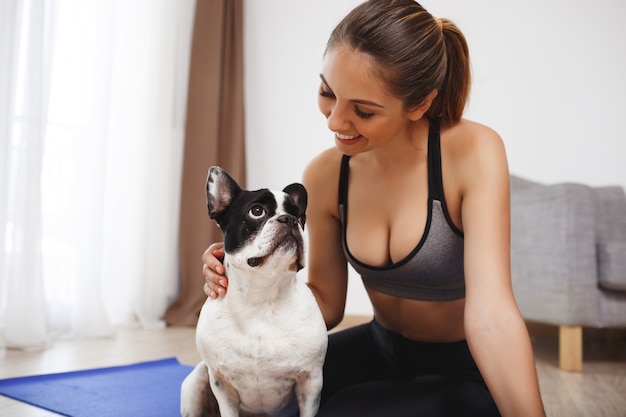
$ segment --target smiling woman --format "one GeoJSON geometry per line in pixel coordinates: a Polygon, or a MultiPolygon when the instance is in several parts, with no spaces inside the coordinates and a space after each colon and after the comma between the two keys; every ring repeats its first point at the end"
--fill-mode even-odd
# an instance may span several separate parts
{"type": "MultiPolygon", "coordinates": [[[[330,334],[324,368],[324,383],[319,416],[374,416],[426,414],[430,416],[475,416],[544,415],[530,340],[512,293],[509,251],[509,172],[502,138],[490,127],[462,118],[470,83],[468,47],[464,36],[453,21],[433,16],[414,0],[367,0],[350,11],[331,32],[322,60],[318,105],[336,145],[321,152],[304,168],[303,181],[309,196],[307,221],[309,246],[307,280],[329,329],[341,322],[346,309],[349,264],[360,274],[374,312],[374,321],[330,334]]],[[[213,298],[230,297],[229,277],[223,275],[221,242],[213,244],[203,255],[206,294],[213,298]]]]}
{"type": "Polygon", "coordinates": [[[187,81],[187,69],[194,1],[126,1],[66,0],[26,1],[8,0],[0,4],[0,57],[3,63],[0,73],[0,128],[2,132],[0,178],[0,343],[16,347],[43,346],[56,334],[103,335],[112,333],[111,324],[138,322],[146,326],[158,325],[160,316],[176,290],[176,256],[177,212],[187,81]]]}

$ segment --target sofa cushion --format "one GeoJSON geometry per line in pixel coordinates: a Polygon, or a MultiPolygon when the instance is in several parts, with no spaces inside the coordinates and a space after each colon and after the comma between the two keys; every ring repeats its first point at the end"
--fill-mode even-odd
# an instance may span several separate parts
{"type": "Polygon", "coordinates": [[[626,241],[609,241],[598,243],[597,247],[598,263],[598,284],[601,289],[613,291],[617,291],[626,293],[626,241]]]}

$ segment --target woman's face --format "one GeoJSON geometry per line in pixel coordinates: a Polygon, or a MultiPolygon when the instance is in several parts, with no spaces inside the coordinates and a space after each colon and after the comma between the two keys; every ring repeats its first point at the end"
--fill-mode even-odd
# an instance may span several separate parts
{"type": "Polygon", "coordinates": [[[319,109],[327,119],[329,129],[335,133],[335,141],[337,148],[345,154],[352,155],[380,147],[397,138],[409,138],[411,122],[403,110],[403,102],[389,93],[381,81],[372,73],[369,55],[344,47],[337,47],[327,51],[323,62],[318,102],[319,109]]]}

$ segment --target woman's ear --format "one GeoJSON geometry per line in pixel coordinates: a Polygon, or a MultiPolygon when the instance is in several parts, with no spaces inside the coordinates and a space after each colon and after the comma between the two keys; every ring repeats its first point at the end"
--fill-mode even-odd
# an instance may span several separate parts
{"type": "Polygon", "coordinates": [[[438,90],[435,89],[429,93],[420,104],[407,112],[407,117],[412,121],[416,121],[422,118],[425,113],[427,112],[438,93],[438,90]]]}

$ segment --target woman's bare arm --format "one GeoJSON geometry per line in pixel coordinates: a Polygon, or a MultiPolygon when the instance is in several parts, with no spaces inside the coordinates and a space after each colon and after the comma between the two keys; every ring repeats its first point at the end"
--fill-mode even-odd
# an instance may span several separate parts
{"type": "Polygon", "coordinates": [[[463,184],[462,216],[465,238],[465,265],[466,287],[465,330],[469,347],[502,415],[507,416],[545,416],[539,389],[533,353],[528,333],[514,298],[510,274],[510,217],[509,174],[504,147],[500,138],[494,132],[490,132],[472,145],[466,160],[461,165],[463,184]]]}

